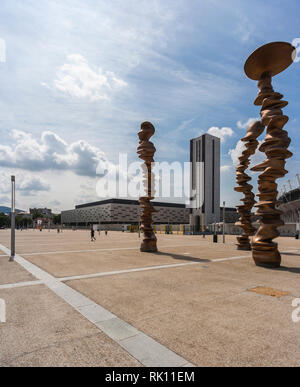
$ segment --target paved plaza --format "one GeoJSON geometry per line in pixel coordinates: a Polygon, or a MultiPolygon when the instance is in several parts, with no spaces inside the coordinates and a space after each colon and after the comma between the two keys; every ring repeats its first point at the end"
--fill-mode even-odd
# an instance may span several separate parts
{"type": "Polygon", "coordinates": [[[9,263],[10,231],[0,231],[0,298],[6,302],[6,323],[0,323],[0,366],[193,366],[300,366],[300,323],[293,322],[292,314],[295,309],[292,305],[293,300],[300,297],[300,241],[290,238],[278,238],[279,247],[282,253],[282,268],[272,270],[255,266],[250,253],[236,250],[234,236],[226,236],[226,243],[213,244],[211,237],[157,234],[159,253],[155,254],[139,252],[140,241],[137,234],[110,232],[107,237],[102,233],[93,244],[88,231],[65,231],[61,233],[42,231],[16,231],[17,254],[15,263],[9,263]]]}

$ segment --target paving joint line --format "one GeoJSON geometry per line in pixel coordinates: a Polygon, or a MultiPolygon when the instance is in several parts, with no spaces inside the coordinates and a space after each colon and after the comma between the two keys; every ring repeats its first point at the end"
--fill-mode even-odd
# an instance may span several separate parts
{"type": "MultiPolygon", "coordinates": [[[[113,251],[140,250],[140,247],[129,247],[127,248],[122,248],[102,249],[94,249],[80,250],[52,251],[44,252],[20,253],[21,256],[42,255],[64,254],[90,252],[113,251]]],[[[191,244],[187,245],[173,245],[159,246],[163,248],[182,247],[200,247],[199,244],[191,244]]]]}
{"type": "Polygon", "coordinates": [[[60,281],[64,282],[68,281],[85,279],[89,279],[108,276],[127,274],[146,271],[166,269],[173,268],[189,266],[194,265],[202,265],[206,263],[215,263],[225,261],[250,258],[248,256],[239,256],[235,257],[232,257],[213,260],[207,260],[203,262],[188,262],[180,264],[174,264],[155,266],[146,267],[115,271],[105,272],[75,276],[71,276],[56,278],[60,281]]]}
{"type": "Polygon", "coordinates": [[[38,280],[34,281],[20,282],[19,283],[7,284],[0,285],[0,290],[11,289],[25,287],[35,286],[43,284],[43,282],[38,280]]]}
{"type": "MultiPolygon", "coordinates": [[[[164,269],[182,267],[194,265],[201,265],[204,263],[211,263],[231,260],[248,258],[248,256],[240,256],[236,257],[233,257],[214,260],[208,260],[204,262],[188,262],[180,264],[174,264],[155,266],[146,267],[115,271],[105,272],[90,274],[73,276],[59,277],[53,277],[61,282],[65,282],[77,280],[98,278],[108,276],[118,275],[139,272],[147,271],[164,269]]],[[[8,289],[22,287],[26,287],[39,285],[44,283],[41,281],[27,281],[29,282],[24,282],[9,284],[0,285],[0,289],[8,289]]]]}

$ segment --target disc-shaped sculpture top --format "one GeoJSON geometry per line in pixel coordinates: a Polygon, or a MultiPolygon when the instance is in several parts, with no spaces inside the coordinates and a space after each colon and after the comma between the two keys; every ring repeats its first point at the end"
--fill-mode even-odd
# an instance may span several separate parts
{"type": "Polygon", "coordinates": [[[296,56],[296,48],[289,43],[285,42],[274,42],[265,45],[259,48],[252,53],[246,61],[244,69],[247,76],[251,79],[255,80],[259,80],[264,73],[268,73],[272,76],[278,74],[284,70],[292,64],[296,56]]]}

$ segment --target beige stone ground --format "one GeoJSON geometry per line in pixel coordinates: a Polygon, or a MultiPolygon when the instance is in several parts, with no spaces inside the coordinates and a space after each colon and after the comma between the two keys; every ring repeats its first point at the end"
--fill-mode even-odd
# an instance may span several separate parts
{"type": "Polygon", "coordinates": [[[0,285],[15,283],[21,282],[25,282],[35,280],[35,278],[29,273],[15,262],[8,264],[8,257],[2,257],[1,255],[0,260],[0,285]]]}
{"type": "Polygon", "coordinates": [[[138,362],[105,335],[45,287],[40,286],[18,289],[0,290],[0,294],[7,304],[7,323],[0,326],[0,366],[64,366],[68,367],[75,366],[139,366],[138,362]]]}
{"type": "MultiPolygon", "coordinates": [[[[77,232],[67,231],[59,235],[54,232],[41,232],[24,231],[17,233],[17,251],[28,260],[56,277],[74,276],[163,265],[187,263],[199,263],[191,266],[117,274],[104,277],[67,281],[68,285],[80,292],[194,364],[206,366],[231,366],[235,365],[258,366],[277,365],[300,366],[300,324],[292,321],[292,300],[300,297],[300,241],[290,238],[278,238],[280,250],[287,252],[282,255],[282,269],[270,270],[255,266],[248,252],[236,251],[234,236],[226,237],[226,244],[213,244],[211,236],[204,239],[200,236],[158,235],[160,254],[140,253],[137,234],[111,233],[106,238],[102,232],[95,243],[90,243],[88,231],[77,232]],[[286,296],[278,298],[247,291],[258,286],[262,286],[288,292],[286,296]],[[243,256],[249,258],[215,262],[209,260],[243,256]]],[[[104,335],[42,285],[28,288],[0,290],[0,298],[7,297],[13,318],[5,325],[0,325],[1,340],[0,363],[14,365],[72,364],[77,365],[139,365],[135,360],[104,335]],[[65,326],[67,330],[66,335],[61,331],[65,326]],[[15,331],[17,339],[12,335],[15,331]]],[[[28,274],[16,264],[7,264],[7,257],[0,257],[0,284],[32,280],[28,274]]],[[[0,231],[0,243],[9,247],[9,232],[0,231]]]]}

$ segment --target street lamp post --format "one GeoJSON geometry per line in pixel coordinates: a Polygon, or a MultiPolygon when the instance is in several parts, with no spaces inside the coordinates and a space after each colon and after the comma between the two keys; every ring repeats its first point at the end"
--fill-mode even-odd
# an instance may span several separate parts
{"type": "Polygon", "coordinates": [[[99,214],[99,227],[98,225],[99,229],[98,232],[99,230],[99,237],[101,234],[101,218],[99,214]]]}
{"type": "Polygon", "coordinates": [[[11,255],[9,261],[12,262],[14,261],[15,257],[15,176],[11,176],[11,255]]]}
{"type": "Polygon", "coordinates": [[[224,200],[223,205],[223,242],[225,245],[225,207],[226,203],[224,200]]]}

